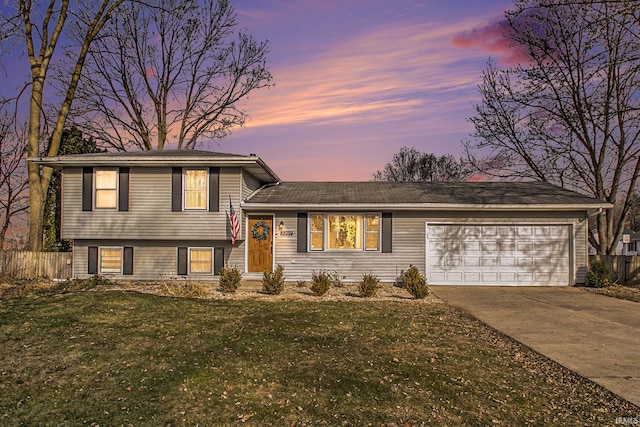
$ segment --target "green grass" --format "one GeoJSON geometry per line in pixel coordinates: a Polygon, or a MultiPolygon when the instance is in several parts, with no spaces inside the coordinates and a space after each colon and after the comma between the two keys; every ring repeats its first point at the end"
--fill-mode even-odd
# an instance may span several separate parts
{"type": "Polygon", "coordinates": [[[0,301],[0,425],[227,425],[240,424],[277,425],[379,425],[390,422],[414,425],[527,425],[612,424],[616,417],[637,415],[632,406],[445,305],[418,302],[244,301],[181,299],[122,292],[85,292],[81,293],[0,301]]]}

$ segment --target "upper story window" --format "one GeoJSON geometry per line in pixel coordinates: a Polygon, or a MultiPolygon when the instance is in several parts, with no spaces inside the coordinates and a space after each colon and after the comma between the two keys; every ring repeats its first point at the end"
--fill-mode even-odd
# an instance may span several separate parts
{"type": "Polygon", "coordinates": [[[129,179],[130,171],[129,167],[109,168],[102,168],[84,167],[82,170],[82,211],[91,211],[94,209],[109,209],[121,211],[129,211],[129,179]]]}
{"type": "Polygon", "coordinates": [[[203,169],[186,169],[184,172],[184,209],[199,209],[203,210],[207,209],[207,198],[208,190],[207,186],[208,176],[207,170],[203,169]]]}
{"type": "Polygon", "coordinates": [[[220,167],[198,168],[193,168],[171,167],[171,211],[176,212],[188,210],[195,211],[200,211],[207,210],[211,212],[219,212],[220,202],[220,167]]]}
{"type": "Polygon", "coordinates": [[[376,214],[311,214],[309,231],[310,237],[310,250],[314,251],[329,250],[371,250],[375,251],[379,250],[380,244],[380,215],[376,214]]]}
{"type": "Polygon", "coordinates": [[[100,209],[117,209],[118,181],[118,169],[95,169],[95,208],[100,209]]]}

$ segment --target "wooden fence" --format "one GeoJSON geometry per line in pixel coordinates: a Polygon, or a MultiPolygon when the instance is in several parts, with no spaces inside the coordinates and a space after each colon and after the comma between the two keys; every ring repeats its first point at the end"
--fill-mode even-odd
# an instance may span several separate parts
{"type": "Polygon", "coordinates": [[[40,252],[18,251],[0,251],[0,274],[4,276],[23,279],[30,278],[40,278],[44,277],[54,279],[66,279],[71,278],[73,274],[72,267],[72,252],[40,252]]]}
{"type": "Polygon", "coordinates": [[[611,279],[615,282],[626,285],[640,285],[640,255],[629,256],[617,255],[612,255],[608,256],[602,255],[590,256],[590,262],[597,260],[602,260],[607,264],[611,272],[611,279]]]}

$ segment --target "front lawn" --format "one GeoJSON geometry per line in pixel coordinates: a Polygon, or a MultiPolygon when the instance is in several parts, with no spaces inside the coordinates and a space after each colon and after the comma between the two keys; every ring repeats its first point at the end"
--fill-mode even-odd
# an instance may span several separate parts
{"type": "Polygon", "coordinates": [[[616,417],[637,417],[639,409],[444,304],[415,301],[274,301],[182,299],[113,291],[22,298],[0,301],[0,425],[226,425],[237,424],[282,425],[381,425],[387,423],[418,425],[588,425],[613,424],[616,417]]]}

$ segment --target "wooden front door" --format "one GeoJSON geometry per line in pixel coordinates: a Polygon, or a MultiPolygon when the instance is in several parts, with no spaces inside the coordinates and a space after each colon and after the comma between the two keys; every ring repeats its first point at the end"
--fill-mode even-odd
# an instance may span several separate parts
{"type": "Polygon", "coordinates": [[[272,272],[273,255],[272,253],[273,245],[273,217],[254,217],[250,216],[247,233],[248,241],[248,272],[272,272]]]}

